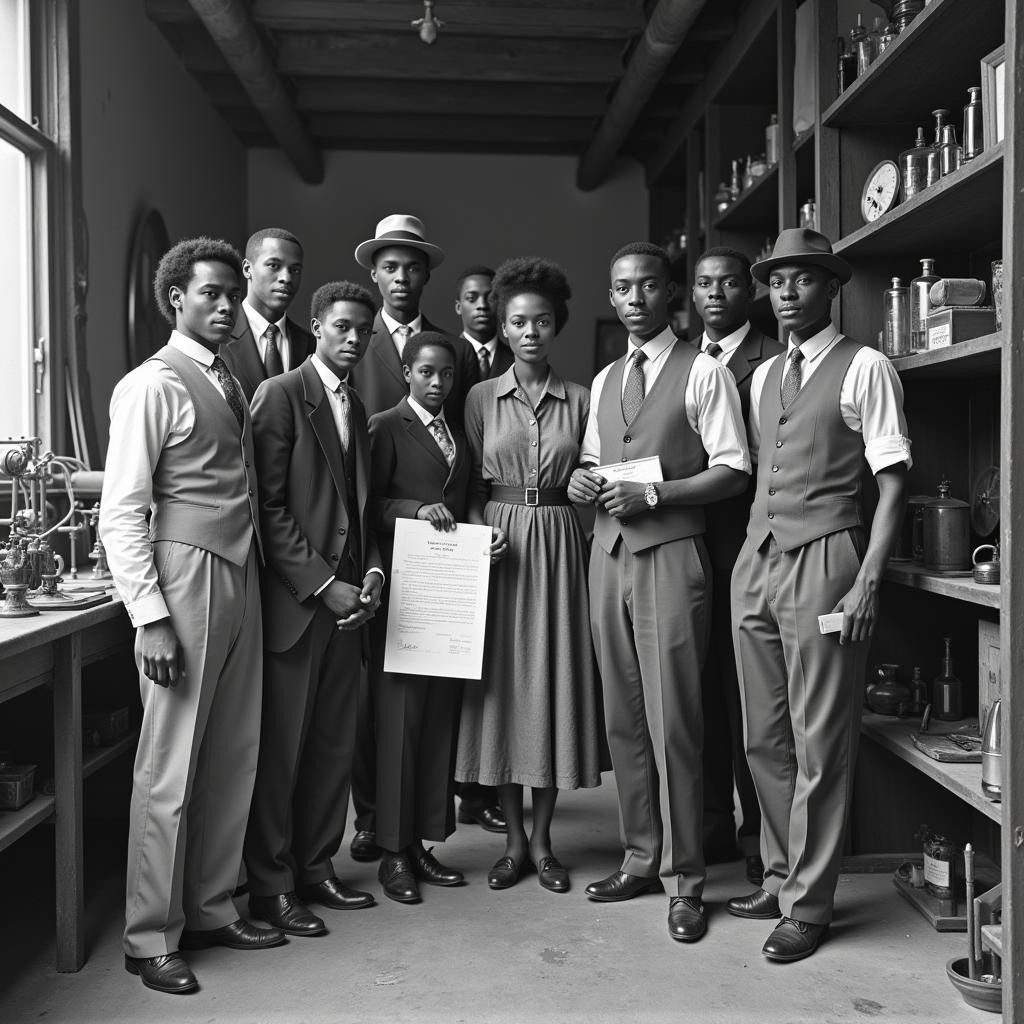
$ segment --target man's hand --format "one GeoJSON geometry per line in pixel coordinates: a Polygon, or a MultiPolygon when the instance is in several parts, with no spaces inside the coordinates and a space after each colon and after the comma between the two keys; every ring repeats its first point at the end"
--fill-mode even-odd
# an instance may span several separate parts
{"type": "Polygon", "coordinates": [[[610,515],[620,520],[632,517],[650,510],[644,497],[645,484],[632,481],[617,481],[613,483],[605,483],[602,488],[598,499],[600,503],[610,515]]]}
{"type": "Polygon", "coordinates": [[[185,676],[185,667],[184,652],[169,618],[165,618],[145,625],[137,637],[136,646],[141,657],[144,674],[159,686],[173,686],[181,678],[185,676]]]}
{"type": "Polygon", "coordinates": [[[455,530],[457,523],[455,517],[444,503],[439,503],[424,505],[417,510],[416,519],[427,521],[437,530],[444,532],[455,530]]]}
{"type": "Polygon", "coordinates": [[[363,606],[360,600],[362,592],[359,587],[335,579],[321,592],[320,597],[332,613],[342,620],[355,613],[361,611],[363,606]]]}
{"type": "Polygon", "coordinates": [[[362,588],[358,598],[358,607],[349,615],[339,619],[337,624],[339,629],[346,630],[357,629],[373,618],[376,611],[380,604],[380,595],[383,584],[383,579],[379,572],[370,572],[365,575],[362,588]]]}
{"type": "Polygon", "coordinates": [[[498,562],[506,555],[508,548],[507,539],[504,533],[500,528],[492,527],[492,541],[490,547],[490,557],[492,565],[498,562]]]}
{"type": "Polygon", "coordinates": [[[600,475],[585,467],[579,467],[572,474],[567,489],[569,499],[575,504],[582,505],[591,505],[598,499],[604,480],[600,475]]]}
{"type": "Polygon", "coordinates": [[[870,640],[877,617],[879,601],[877,586],[858,577],[850,591],[836,605],[832,612],[842,612],[844,616],[842,629],[839,639],[840,646],[870,640]]]}

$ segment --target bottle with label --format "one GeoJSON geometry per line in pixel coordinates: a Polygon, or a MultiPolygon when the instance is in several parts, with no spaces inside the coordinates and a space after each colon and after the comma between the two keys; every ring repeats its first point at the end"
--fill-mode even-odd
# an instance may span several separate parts
{"type": "Polygon", "coordinates": [[[963,718],[962,683],[954,672],[951,654],[951,638],[947,637],[943,639],[945,652],[940,673],[932,682],[932,718],[944,721],[955,721],[963,718]]]}
{"type": "Polygon", "coordinates": [[[948,122],[950,112],[945,109],[936,109],[931,112],[935,119],[935,134],[931,150],[927,156],[927,186],[934,184],[942,177],[940,149],[942,142],[942,134],[943,128],[948,122]]]}
{"type": "Polygon", "coordinates": [[[777,114],[772,114],[769,125],[765,129],[766,147],[765,156],[768,167],[774,166],[778,161],[779,157],[778,142],[778,134],[779,130],[777,114]]]}
{"type": "Polygon", "coordinates": [[[941,279],[934,273],[934,259],[921,259],[922,274],[910,281],[910,307],[911,345],[912,351],[925,351],[928,346],[927,320],[930,307],[929,302],[929,293],[932,285],[941,279]]]}
{"type": "Polygon", "coordinates": [[[908,288],[902,285],[901,278],[892,278],[892,287],[884,292],[884,353],[891,358],[910,354],[910,317],[908,288]]]}
{"type": "Polygon", "coordinates": [[[982,112],[981,87],[970,87],[968,90],[970,99],[963,109],[963,133],[962,137],[963,161],[968,161],[978,156],[984,150],[982,112]]]}
{"type": "Polygon", "coordinates": [[[918,126],[917,131],[917,137],[913,148],[901,152],[899,161],[904,201],[924,190],[927,185],[927,170],[930,148],[925,137],[925,128],[918,126]]]}

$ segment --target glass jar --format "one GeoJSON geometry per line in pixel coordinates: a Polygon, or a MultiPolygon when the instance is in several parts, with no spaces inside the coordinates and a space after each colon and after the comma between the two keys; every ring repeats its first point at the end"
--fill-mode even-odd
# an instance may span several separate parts
{"type": "Polygon", "coordinates": [[[884,292],[884,353],[891,358],[907,355],[911,352],[910,333],[909,289],[902,285],[901,279],[897,277],[892,279],[892,287],[884,292]]]}
{"type": "Polygon", "coordinates": [[[927,320],[930,307],[929,294],[931,286],[940,279],[934,272],[934,259],[921,259],[922,274],[910,281],[910,311],[911,343],[912,351],[926,351],[928,339],[927,320]]]}
{"type": "Polygon", "coordinates": [[[928,159],[931,149],[927,144],[924,128],[919,126],[917,130],[917,137],[913,148],[901,152],[899,159],[903,196],[904,200],[912,197],[925,189],[928,183],[927,176],[928,159]]]}

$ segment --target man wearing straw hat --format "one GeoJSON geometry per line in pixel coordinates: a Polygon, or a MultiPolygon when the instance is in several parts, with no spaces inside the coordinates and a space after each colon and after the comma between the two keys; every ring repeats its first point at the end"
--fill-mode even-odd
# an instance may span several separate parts
{"type": "Polygon", "coordinates": [[[782,917],[761,950],[771,960],[792,963],[816,952],[832,916],[859,733],[863,681],[869,641],[877,616],[880,584],[904,512],[906,472],[911,463],[901,383],[886,356],[841,334],[831,319],[831,304],[853,272],[822,234],[803,228],[781,232],[770,257],[752,266],[753,278],[767,285],[780,328],[789,334],[788,349],[757,368],[751,383],[749,435],[752,458],[758,459],[757,484],[746,538],[732,577],[733,624],[744,707],[747,755],[762,811],[761,844],[766,873],[760,890],[728,901],[728,911],[736,916],[764,920],[782,917]],[[879,501],[869,528],[861,508],[861,479],[865,459],[878,484],[879,501]],[[818,616],[842,612],[839,632],[822,632],[818,616]]]}

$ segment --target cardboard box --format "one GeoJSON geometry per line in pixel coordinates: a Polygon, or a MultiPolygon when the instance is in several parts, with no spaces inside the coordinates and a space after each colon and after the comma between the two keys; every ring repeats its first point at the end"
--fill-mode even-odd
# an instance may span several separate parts
{"type": "Polygon", "coordinates": [[[945,347],[996,332],[994,307],[941,307],[929,313],[927,320],[927,348],[931,350],[945,347]]]}
{"type": "Polygon", "coordinates": [[[998,622],[978,619],[978,670],[979,692],[979,722],[984,724],[988,709],[994,701],[1002,696],[1000,669],[1000,630],[998,622]]]}

